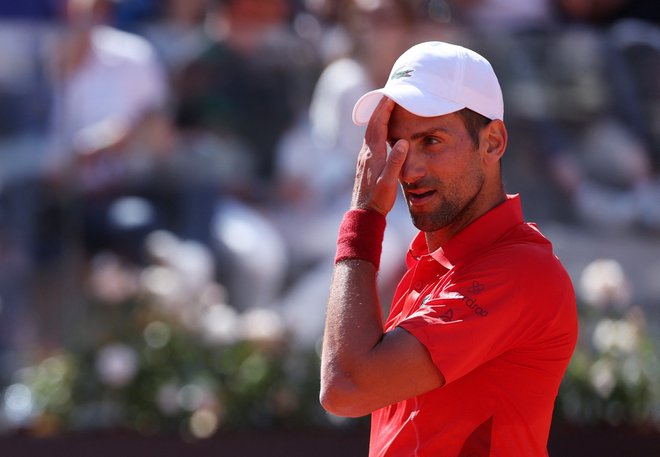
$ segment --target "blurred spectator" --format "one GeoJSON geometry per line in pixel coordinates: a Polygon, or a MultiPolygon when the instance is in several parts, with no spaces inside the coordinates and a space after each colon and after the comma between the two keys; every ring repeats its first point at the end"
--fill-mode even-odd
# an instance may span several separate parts
{"type": "Polygon", "coordinates": [[[104,190],[120,178],[127,165],[121,154],[146,121],[162,112],[168,96],[164,72],[158,63],[152,47],[141,37],[114,29],[106,25],[112,11],[109,0],[67,0],[65,11],[65,25],[54,50],[55,103],[53,113],[53,145],[51,158],[55,173],[60,173],[72,166],[83,190],[92,192],[104,190]]]}
{"type": "Polygon", "coordinates": [[[158,161],[153,150],[139,146],[156,143],[155,139],[145,138],[151,134],[161,135],[162,131],[155,126],[168,124],[163,111],[168,95],[165,76],[149,43],[141,37],[107,26],[113,12],[110,0],[68,0],[62,4],[62,22],[51,45],[49,59],[53,97],[49,143],[46,157],[41,159],[45,167],[43,175],[25,186],[33,196],[29,225],[22,228],[32,236],[31,252],[37,264],[31,289],[36,337],[45,344],[57,344],[67,319],[78,312],[74,285],[83,264],[78,263],[78,253],[88,254],[105,249],[115,248],[128,256],[137,256],[136,242],[156,219],[153,205],[145,199],[130,200],[119,213],[112,208],[120,199],[150,186],[144,178],[158,161]]]}
{"type": "MultiPolygon", "coordinates": [[[[265,204],[274,199],[271,186],[276,158],[276,146],[281,136],[306,106],[316,71],[316,59],[312,47],[299,37],[292,28],[293,2],[289,0],[228,0],[213,2],[205,23],[208,39],[204,48],[175,74],[175,96],[177,121],[185,146],[198,157],[214,158],[217,178],[215,185],[222,191],[212,209],[210,240],[218,256],[220,276],[227,287],[230,304],[240,309],[268,305],[280,294],[288,272],[288,257],[280,235],[260,212],[265,204]]],[[[176,13],[179,25],[187,21],[191,26],[198,10],[188,4],[182,9],[183,2],[171,2],[172,14],[176,13]]],[[[194,35],[194,26],[188,29],[194,35]]],[[[190,199],[193,204],[200,199],[190,199]]]]}
{"type": "Polygon", "coordinates": [[[555,18],[553,0],[452,0],[450,2],[453,13],[457,20],[476,31],[491,30],[505,31],[509,34],[524,30],[544,28],[553,23],[555,18]]]}
{"type": "Polygon", "coordinates": [[[500,2],[496,0],[453,2],[455,15],[470,29],[467,38],[473,48],[489,56],[500,78],[507,106],[507,123],[515,134],[511,136],[507,156],[503,162],[505,182],[509,191],[526,193],[525,211],[532,219],[574,221],[626,230],[635,227],[656,231],[658,198],[657,138],[655,114],[660,88],[653,69],[658,67],[657,25],[640,21],[620,21],[625,17],[633,17],[645,9],[646,2],[633,0],[537,0],[530,2],[500,2]],[[602,166],[596,167],[593,157],[605,157],[622,165],[611,168],[606,178],[602,166]],[[504,3],[516,10],[514,14],[503,14],[506,10],[504,3]],[[615,168],[619,179],[615,186],[611,178],[615,168]],[[607,135],[608,141],[595,140],[600,135],[607,135]]]}
{"type": "Polygon", "coordinates": [[[191,62],[183,71],[176,86],[178,125],[187,130],[208,130],[222,138],[235,140],[247,148],[254,173],[252,181],[246,182],[240,191],[245,199],[262,200],[268,196],[275,163],[275,146],[283,132],[289,127],[306,104],[315,72],[315,59],[313,50],[292,31],[289,20],[292,9],[292,0],[225,0],[215,2],[207,21],[213,40],[205,51],[191,62]]]}
{"type": "Polygon", "coordinates": [[[657,22],[660,18],[658,8],[643,0],[563,0],[558,2],[563,18],[570,23],[548,49],[547,73],[539,69],[548,85],[549,134],[556,138],[548,143],[550,174],[561,191],[567,194],[578,220],[599,229],[627,232],[638,230],[660,233],[660,132],[657,127],[659,118],[657,107],[660,102],[660,83],[657,76],[660,65],[660,29],[657,22]]]}
{"type": "Polygon", "coordinates": [[[314,44],[322,67],[326,65],[337,58],[342,57],[349,53],[352,45],[352,38],[349,36],[342,23],[342,16],[344,12],[351,0],[305,0],[304,2],[306,9],[304,13],[297,16],[304,18],[309,17],[313,18],[314,24],[311,20],[307,20],[303,23],[312,31],[316,28],[315,33],[309,33],[311,40],[314,44]]]}
{"type": "Polygon", "coordinates": [[[203,26],[206,13],[207,0],[165,0],[162,7],[163,11],[160,17],[147,23],[141,33],[152,43],[171,76],[177,74],[191,59],[199,54],[207,42],[203,26]]]}
{"type": "Polygon", "coordinates": [[[627,97],[637,102],[637,109],[627,111],[627,116],[635,127],[635,132],[650,146],[652,157],[652,164],[654,171],[660,174],[660,83],[657,76],[660,72],[660,22],[655,23],[634,19],[626,19],[618,22],[612,26],[608,33],[614,49],[620,57],[620,65],[629,82],[626,86],[627,97]]]}
{"type": "Polygon", "coordinates": [[[660,21],[660,10],[655,0],[554,0],[558,9],[564,20],[594,25],[608,25],[624,18],[634,18],[657,23],[660,21]]]}
{"type": "MultiPolygon", "coordinates": [[[[527,110],[527,118],[539,141],[538,151],[545,156],[540,160],[547,168],[545,172],[578,221],[602,230],[616,230],[622,232],[638,229],[660,232],[660,175],[655,160],[658,141],[654,108],[660,99],[660,86],[657,79],[646,81],[646,73],[660,67],[660,45],[638,47],[635,57],[644,63],[644,70],[636,69],[627,56],[621,35],[583,27],[564,29],[561,34],[553,38],[553,46],[545,46],[544,58],[539,60],[532,79],[539,85],[537,97],[526,99],[539,101],[535,110],[527,110]]],[[[629,37],[647,29],[637,24],[631,28],[638,31],[629,37]]],[[[658,28],[652,26],[658,43],[658,28]]]]}

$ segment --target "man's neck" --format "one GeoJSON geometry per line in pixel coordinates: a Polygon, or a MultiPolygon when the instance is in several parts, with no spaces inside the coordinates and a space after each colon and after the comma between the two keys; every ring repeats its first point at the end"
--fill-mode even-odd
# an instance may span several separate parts
{"type": "Polygon", "coordinates": [[[466,207],[455,219],[452,223],[439,230],[431,232],[425,232],[426,240],[429,252],[433,252],[446,244],[451,239],[474,221],[489,211],[502,203],[507,199],[506,194],[502,188],[502,191],[497,193],[494,197],[482,202],[469,204],[466,207]]]}

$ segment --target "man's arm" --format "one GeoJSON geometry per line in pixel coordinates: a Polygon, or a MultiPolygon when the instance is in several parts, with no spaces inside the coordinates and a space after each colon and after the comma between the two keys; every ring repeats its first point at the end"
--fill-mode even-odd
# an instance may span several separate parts
{"type": "MultiPolygon", "coordinates": [[[[399,328],[385,334],[376,283],[377,270],[374,264],[366,260],[348,259],[336,263],[327,310],[321,369],[321,402],[326,410],[338,415],[349,416],[362,416],[380,408],[441,386],[444,382],[443,376],[433,363],[428,351],[414,336],[399,328]]],[[[387,158],[387,127],[394,102],[384,97],[373,115],[366,132],[364,145],[359,155],[352,204],[352,209],[367,209],[386,215],[393,206],[397,191],[399,173],[405,161],[408,145],[406,141],[398,141],[387,158]]]]}

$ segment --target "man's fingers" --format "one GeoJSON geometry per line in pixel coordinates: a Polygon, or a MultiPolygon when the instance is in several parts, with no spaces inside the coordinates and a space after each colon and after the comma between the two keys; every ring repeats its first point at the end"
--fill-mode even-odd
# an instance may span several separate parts
{"type": "Polygon", "coordinates": [[[390,115],[395,104],[393,100],[385,96],[383,96],[372,114],[371,120],[378,124],[387,126],[389,119],[390,115]]]}
{"type": "Polygon", "coordinates": [[[408,141],[402,139],[396,142],[391,151],[381,175],[381,179],[390,185],[396,185],[402,168],[406,159],[409,147],[408,141]]]}
{"type": "Polygon", "coordinates": [[[405,140],[399,140],[394,146],[374,186],[372,187],[367,199],[364,202],[364,207],[373,209],[386,216],[393,206],[396,199],[398,184],[398,178],[406,159],[409,147],[409,143],[405,140]]]}
{"type": "Polygon", "coordinates": [[[387,150],[388,130],[390,117],[396,102],[383,96],[371,117],[365,135],[365,141],[359,155],[356,176],[353,193],[352,206],[358,208],[372,208],[384,214],[389,212],[396,198],[398,177],[406,156],[408,148],[408,143],[404,141],[399,141],[388,158],[387,150]]]}
{"type": "Polygon", "coordinates": [[[394,101],[387,97],[383,96],[371,116],[367,129],[365,137],[368,142],[374,141],[381,142],[385,142],[387,139],[387,131],[391,113],[395,105],[394,101]]]}

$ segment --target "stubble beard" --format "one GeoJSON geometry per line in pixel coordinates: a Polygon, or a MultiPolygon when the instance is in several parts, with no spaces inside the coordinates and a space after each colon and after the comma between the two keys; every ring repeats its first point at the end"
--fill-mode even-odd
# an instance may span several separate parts
{"type": "Polygon", "coordinates": [[[444,199],[436,210],[432,212],[417,213],[410,209],[411,218],[415,227],[419,230],[426,232],[431,232],[439,230],[451,224],[461,212],[462,208],[454,201],[444,199]]]}
{"type": "MultiPolygon", "coordinates": [[[[471,179],[475,184],[473,191],[468,197],[462,197],[459,193],[454,190],[442,198],[437,208],[428,212],[415,212],[409,206],[409,210],[414,226],[419,230],[425,232],[432,232],[440,230],[454,224],[460,224],[463,218],[468,217],[470,210],[480,194],[484,184],[485,178],[481,173],[476,173],[471,179]]],[[[442,185],[434,187],[441,193],[442,185]]]]}

